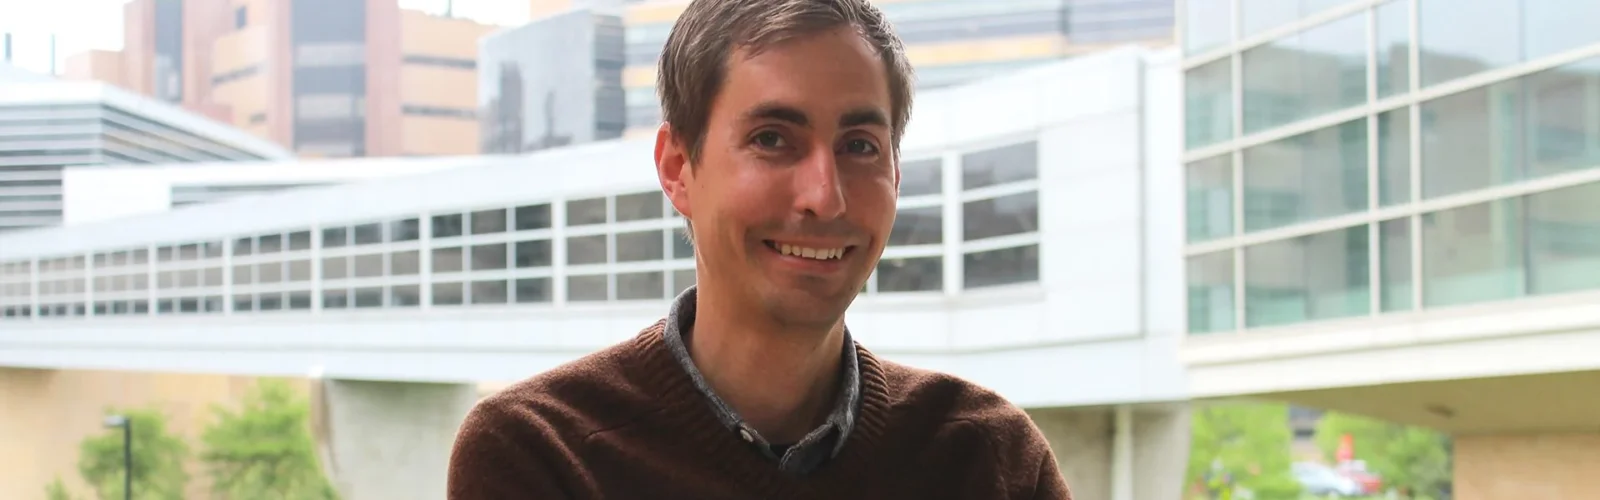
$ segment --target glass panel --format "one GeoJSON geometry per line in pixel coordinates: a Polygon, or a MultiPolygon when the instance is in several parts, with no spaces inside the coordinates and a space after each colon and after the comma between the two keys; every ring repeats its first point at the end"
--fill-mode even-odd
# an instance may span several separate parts
{"type": "Polygon", "coordinates": [[[896,292],[943,291],[943,261],[941,257],[919,257],[912,258],[882,259],[877,266],[878,292],[883,293],[896,292]]]}
{"type": "Polygon", "coordinates": [[[662,299],[665,289],[665,273],[660,271],[623,273],[617,275],[617,294],[619,300],[637,300],[662,299]]]}
{"type": "Polygon", "coordinates": [[[288,263],[289,281],[293,282],[304,281],[309,281],[311,278],[311,260],[297,260],[288,263]]]}
{"type": "Polygon", "coordinates": [[[1366,101],[1366,21],[1364,13],[1340,19],[1244,52],[1242,58],[1244,133],[1250,133],[1361,104],[1366,101]]]}
{"type": "Polygon", "coordinates": [[[212,242],[208,242],[203,245],[203,253],[205,258],[220,258],[223,254],[223,242],[219,241],[214,241],[212,242]]]}
{"type": "Polygon", "coordinates": [[[692,259],[696,253],[693,245],[687,232],[687,227],[679,230],[673,230],[671,235],[673,256],[674,259],[692,259]]]}
{"type": "Polygon", "coordinates": [[[289,244],[289,250],[293,251],[306,250],[311,249],[311,233],[308,231],[291,232],[288,236],[289,244]]]}
{"type": "Polygon", "coordinates": [[[420,273],[420,251],[404,251],[390,253],[390,275],[396,276],[415,275],[420,273]]]}
{"type": "Polygon", "coordinates": [[[963,237],[964,241],[969,241],[1015,234],[1032,233],[1038,231],[1038,192],[1030,191],[997,198],[973,201],[964,204],[963,237]]]}
{"type": "Polygon", "coordinates": [[[1189,257],[1186,268],[1187,288],[1188,328],[1191,334],[1199,334],[1235,330],[1234,262],[1232,249],[1189,257]]]}
{"type": "Polygon", "coordinates": [[[604,275],[577,275],[579,276],[568,276],[567,291],[569,301],[603,301],[608,300],[608,277],[604,275]]]}
{"type": "Polygon", "coordinates": [[[963,189],[968,190],[993,185],[1037,179],[1037,142],[1021,143],[962,155],[963,189]]]}
{"type": "Polygon", "coordinates": [[[179,272],[178,276],[179,288],[193,288],[199,286],[200,280],[199,270],[185,270],[179,272]]]}
{"type": "Polygon", "coordinates": [[[1188,70],[1184,78],[1185,102],[1185,148],[1192,149],[1217,143],[1233,138],[1233,105],[1231,59],[1226,58],[1188,70]]]}
{"type": "Polygon", "coordinates": [[[1245,247],[1246,327],[1262,327],[1365,314],[1370,311],[1369,229],[1363,225],[1302,237],[1245,247]]]}
{"type": "Polygon", "coordinates": [[[607,247],[606,235],[593,235],[591,236],[571,237],[567,238],[567,259],[569,265],[594,264],[607,262],[607,247]]]}
{"type": "Polygon", "coordinates": [[[1529,60],[1542,57],[1600,41],[1600,30],[1595,29],[1595,21],[1600,18],[1600,3],[1592,0],[1521,0],[1523,34],[1524,56],[1529,60]]]}
{"type": "MultiPolygon", "coordinates": [[[[141,249],[134,250],[133,257],[133,265],[143,265],[148,263],[148,249],[141,249]]],[[[235,253],[236,256],[241,254],[235,253]]],[[[245,254],[249,254],[247,250],[245,254]]]]}
{"type": "Polygon", "coordinates": [[[256,266],[256,275],[257,283],[267,284],[281,282],[283,278],[283,262],[261,263],[256,266]]]}
{"type": "Polygon", "coordinates": [[[1411,142],[1409,138],[1410,116],[1409,108],[1401,108],[1380,114],[1376,118],[1378,130],[1378,159],[1380,203],[1384,206],[1410,201],[1411,177],[1411,142]]]}
{"type": "Polygon", "coordinates": [[[1343,124],[1302,134],[1244,150],[1244,223],[1246,231],[1256,231],[1365,210],[1367,206],[1367,146],[1366,119],[1357,119],[1343,124]]]}
{"type": "Polygon", "coordinates": [[[1523,176],[1520,168],[1522,153],[1519,81],[1510,81],[1458,93],[1423,103],[1420,109],[1422,194],[1424,198],[1443,196],[1520,180],[1523,176]]]}
{"type": "Polygon", "coordinates": [[[464,285],[461,283],[436,283],[432,285],[432,305],[462,305],[464,302],[464,285]]]}
{"type": "Polygon", "coordinates": [[[664,259],[665,249],[665,238],[670,236],[659,230],[636,232],[616,234],[617,256],[617,262],[659,261],[664,259]]]}
{"type": "Polygon", "coordinates": [[[200,304],[198,298],[179,298],[178,311],[181,313],[189,314],[198,313],[200,309],[200,304]]]}
{"type": "Polygon", "coordinates": [[[278,234],[260,236],[258,240],[257,253],[261,254],[276,253],[281,251],[283,247],[282,235],[278,234]]]}
{"type": "Polygon", "coordinates": [[[504,209],[496,209],[473,212],[470,214],[471,222],[471,230],[472,234],[488,234],[504,232],[507,227],[506,217],[508,212],[504,209]]]}
{"type": "Polygon", "coordinates": [[[1187,0],[1185,5],[1184,36],[1183,46],[1186,54],[1194,54],[1224,45],[1231,41],[1234,27],[1231,0],[1187,0]]]}
{"type": "MultiPolygon", "coordinates": [[[[1479,0],[1464,2],[1460,0],[1418,0],[1421,85],[1425,87],[1514,63],[1521,59],[1522,45],[1520,38],[1521,28],[1516,20],[1522,19],[1521,0],[1479,0]]],[[[1584,29],[1593,30],[1591,17],[1590,24],[1584,29]]]]}
{"type": "Polygon", "coordinates": [[[367,255],[361,255],[352,257],[353,277],[360,278],[375,277],[379,277],[383,276],[384,267],[383,254],[371,254],[367,255]]]}
{"type": "Polygon", "coordinates": [[[1527,149],[1529,177],[1537,177],[1593,168],[1600,165],[1600,57],[1591,59],[1530,75],[1524,78],[1527,103],[1527,149]]]}
{"type": "Polygon", "coordinates": [[[431,238],[441,238],[461,236],[463,233],[463,216],[460,214],[451,214],[447,215],[439,215],[433,216],[431,221],[432,225],[431,234],[431,238]]]}
{"type": "Polygon", "coordinates": [[[1423,215],[1421,227],[1424,307],[1465,304],[1518,297],[1524,294],[1523,242],[1520,209],[1521,199],[1507,199],[1423,215]]]}
{"type": "Polygon", "coordinates": [[[547,204],[522,206],[515,209],[515,217],[516,231],[528,230],[547,229],[551,227],[551,206],[547,204]]]}
{"type": "Polygon", "coordinates": [[[200,255],[200,249],[198,244],[186,244],[178,247],[178,260],[183,261],[191,261],[198,260],[200,255]]]}
{"type": "Polygon", "coordinates": [[[322,295],[323,305],[323,309],[341,309],[349,307],[349,289],[334,289],[332,290],[324,290],[322,295]]]}
{"type": "Polygon", "coordinates": [[[349,236],[347,228],[343,227],[336,227],[332,228],[326,228],[322,230],[322,248],[335,248],[349,245],[349,236]]]}
{"type": "Polygon", "coordinates": [[[690,287],[696,284],[696,273],[695,269],[681,269],[672,272],[673,286],[673,296],[675,297],[682,293],[690,287]]]}
{"type": "MultiPolygon", "coordinates": [[[[223,268],[208,268],[204,270],[204,286],[211,287],[216,287],[223,286],[223,268]]],[[[118,276],[119,280],[123,277],[118,276]]]]}
{"type": "Polygon", "coordinates": [[[1187,166],[1185,179],[1186,185],[1186,220],[1188,241],[1196,242],[1229,236],[1233,234],[1233,219],[1232,166],[1231,155],[1223,155],[1198,161],[1187,166]]]}
{"type": "Polygon", "coordinates": [[[527,278],[516,280],[515,285],[516,303],[547,303],[553,301],[553,290],[550,278],[527,278]]]}
{"type": "Polygon", "coordinates": [[[263,311],[271,311],[282,310],[284,305],[283,293],[264,293],[258,295],[257,299],[258,303],[258,310],[263,311]]]}
{"type": "Polygon", "coordinates": [[[352,239],[354,245],[360,245],[377,244],[383,242],[383,226],[379,222],[353,226],[353,235],[352,239]]]}
{"type": "MultiPolygon", "coordinates": [[[[172,247],[168,246],[163,246],[158,248],[157,252],[158,258],[158,262],[169,262],[174,260],[174,251],[172,247]]],[[[47,268],[47,270],[52,270],[56,269],[52,266],[47,268]]],[[[56,262],[58,261],[52,261],[52,264],[56,262]]]]}
{"type": "Polygon", "coordinates": [[[420,224],[419,219],[415,218],[410,218],[390,222],[389,241],[394,242],[412,241],[420,239],[420,224]]]}
{"type": "Polygon", "coordinates": [[[252,312],[254,309],[254,296],[247,294],[233,295],[233,311],[237,313],[252,312]]]}
{"type": "Polygon", "coordinates": [[[1030,245],[1022,247],[1010,248],[966,254],[964,258],[964,287],[969,289],[1008,284],[1039,281],[1039,245],[1030,245]]]}
{"type": "Polygon", "coordinates": [[[471,270],[491,270],[504,269],[508,268],[507,243],[495,243],[497,244],[477,245],[471,248],[471,270]]]}
{"type": "Polygon", "coordinates": [[[902,246],[932,244],[942,243],[943,218],[942,218],[943,206],[932,206],[920,208],[904,209],[899,210],[890,235],[887,244],[891,246],[902,246]]]}
{"type": "Polygon", "coordinates": [[[1409,11],[1408,1],[1398,0],[1376,7],[1376,92],[1379,99],[1409,91],[1411,84],[1409,62],[1410,58],[1409,11]]]}
{"type": "MultiPolygon", "coordinates": [[[[1239,5],[1242,35],[1247,37],[1290,23],[1352,0],[1240,0],[1239,5]]],[[[1227,10],[1226,4],[1222,10],[1227,10]]]]}
{"type": "Polygon", "coordinates": [[[1527,224],[1529,279],[1529,294],[1548,294],[1600,288],[1600,182],[1530,195],[1527,200],[1527,224]]]}
{"type": "Polygon", "coordinates": [[[342,279],[349,276],[348,261],[348,257],[333,257],[331,258],[326,258],[322,260],[322,275],[324,280],[342,279]]]}
{"type": "Polygon", "coordinates": [[[606,198],[592,198],[587,199],[567,201],[566,221],[568,226],[579,226],[605,223],[607,219],[606,214],[606,198]]]}
{"type": "Polygon", "coordinates": [[[471,289],[470,300],[472,304],[504,304],[508,302],[508,290],[507,281],[503,280],[495,280],[493,281],[476,281],[471,283],[471,289]]]}
{"type": "Polygon", "coordinates": [[[928,159],[902,163],[901,168],[900,195],[904,197],[940,194],[942,190],[942,163],[940,159],[928,159]]]}
{"type": "Polygon", "coordinates": [[[515,243],[515,263],[517,268],[542,267],[548,267],[552,265],[552,250],[550,240],[536,240],[532,241],[524,241],[515,243]]]}
{"type": "Polygon", "coordinates": [[[453,248],[444,248],[432,250],[432,273],[436,274],[462,271],[464,267],[463,258],[463,252],[462,248],[457,247],[453,248]]]}
{"type": "Polygon", "coordinates": [[[357,308],[375,308],[382,307],[384,294],[383,288],[375,287],[367,287],[354,289],[354,306],[357,308]]]}
{"type": "Polygon", "coordinates": [[[294,310],[306,310],[311,308],[311,293],[306,291],[289,292],[288,303],[289,309],[294,310]]]}
{"type": "Polygon", "coordinates": [[[658,191],[617,196],[615,202],[616,218],[617,222],[658,219],[663,217],[664,195],[658,191]]]}
{"type": "Polygon", "coordinates": [[[421,293],[419,285],[402,285],[390,287],[390,304],[394,307],[412,307],[419,306],[421,302],[421,293]]]}
{"type": "Polygon", "coordinates": [[[1410,219],[1398,219],[1381,222],[1379,238],[1381,256],[1380,276],[1382,285],[1381,294],[1382,311],[1397,311],[1410,310],[1413,306],[1411,235],[1410,219]]]}

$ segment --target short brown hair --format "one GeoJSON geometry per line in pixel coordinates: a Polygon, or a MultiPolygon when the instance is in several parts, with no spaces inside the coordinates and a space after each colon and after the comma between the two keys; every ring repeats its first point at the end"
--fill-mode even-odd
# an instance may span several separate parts
{"type": "Polygon", "coordinates": [[[663,118],[687,147],[691,162],[698,160],[705,136],[711,107],[724,81],[729,57],[739,48],[755,54],[775,44],[797,37],[845,26],[851,27],[875,49],[886,71],[891,99],[891,140],[896,154],[911,111],[913,73],[905,55],[902,43],[880,10],[865,0],[693,0],[679,17],[670,32],[659,61],[658,88],[663,118]]]}

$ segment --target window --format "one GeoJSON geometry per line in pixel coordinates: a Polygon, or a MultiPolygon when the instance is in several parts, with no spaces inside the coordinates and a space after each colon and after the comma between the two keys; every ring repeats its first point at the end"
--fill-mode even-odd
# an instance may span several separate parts
{"type": "Polygon", "coordinates": [[[257,252],[261,254],[274,253],[279,253],[282,249],[282,235],[278,234],[263,235],[258,238],[258,245],[257,252]]]}
{"type": "MultiPolygon", "coordinates": [[[[1184,76],[1185,102],[1185,143],[1187,148],[1192,149],[1222,142],[1233,137],[1233,105],[1231,59],[1226,58],[1188,70],[1184,76]]],[[[1223,2],[1222,13],[1227,13],[1227,0],[1208,0],[1223,2]]]]}
{"type": "Polygon", "coordinates": [[[928,159],[904,163],[901,167],[902,173],[900,184],[900,196],[905,197],[941,194],[943,177],[941,159],[928,159]]]}
{"type": "Polygon", "coordinates": [[[697,277],[695,269],[686,269],[676,270],[672,272],[673,286],[673,296],[675,297],[682,293],[690,287],[695,285],[697,281],[697,277]]]}
{"type": "Polygon", "coordinates": [[[307,250],[311,248],[311,233],[308,231],[300,231],[288,234],[290,251],[296,251],[307,250]]]}
{"type": "Polygon", "coordinates": [[[472,234],[488,234],[504,232],[507,226],[506,215],[507,211],[503,209],[490,210],[471,212],[471,226],[472,234]]]}
{"type": "Polygon", "coordinates": [[[1035,244],[1025,246],[964,254],[964,287],[970,289],[1010,284],[1038,281],[1039,258],[1038,253],[1039,246],[1035,244]]]}
{"type": "Polygon", "coordinates": [[[421,302],[421,293],[419,285],[401,285],[390,287],[390,304],[394,307],[412,307],[419,306],[421,302]]]}
{"type": "Polygon", "coordinates": [[[420,238],[420,232],[419,219],[415,218],[410,218],[391,222],[389,237],[391,242],[397,242],[414,241],[420,238]]]}
{"type": "Polygon", "coordinates": [[[624,273],[617,275],[617,300],[637,300],[662,299],[665,288],[665,274],[660,271],[652,271],[648,272],[624,273]]]}
{"type": "Polygon", "coordinates": [[[234,25],[235,29],[244,29],[248,24],[248,15],[247,6],[240,6],[235,9],[234,16],[234,25]]]}
{"type": "Polygon", "coordinates": [[[463,271],[464,266],[463,257],[463,249],[459,247],[452,248],[440,248],[432,250],[432,273],[437,274],[463,271]]]}
{"type": "Polygon", "coordinates": [[[928,207],[903,209],[899,211],[887,243],[891,246],[903,246],[936,244],[943,243],[943,207],[937,205],[928,207]]]}
{"type": "Polygon", "coordinates": [[[553,290],[550,278],[528,278],[515,280],[515,295],[517,303],[547,303],[553,301],[553,290]]]}
{"type": "Polygon", "coordinates": [[[665,238],[669,236],[666,232],[657,230],[635,232],[616,234],[617,256],[617,262],[659,261],[664,259],[665,248],[665,238]]]}
{"type": "Polygon", "coordinates": [[[1424,306],[1429,307],[1466,304],[1519,297],[1525,293],[1522,199],[1512,198],[1426,214],[1421,217],[1421,226],[1424,306]]]}
{"type": "Polygon", "coordinates": [[[664,195],[658,191],[616,196],[616,221],[621,222],[639,220],[659,219],[663,217],[664,195]]]}
{"type": "Polygon", "coordinates": [[[349,276],[348,261],[348,257],[332,257],[330,258],[324,258],[322,262],[322,275],[324,280],[344,279],[349,276]]]}
{"type": "Polygon", "coordinates": [[[379,223],[369,223],[360,225],[354,226],[353,231],[353,245],[359,245],[379,244],[383,242],[383,226],[379,223]]]}
{"type": "Polygon", "coordinates": [[[383,276],[384,266],[384,254],[355,255],[352,259],[353,276],[357,278],[366,278],[379,277],[383,276]]]}
{"type": "Polygon", "coordinates": [[[600,264],[608,261],[607,235],[592,235],[592,236],[567,237],[567,265],[600,264]]]}
{"type": "Polygon", "coordinates": [[[460,305],[464,304],[464,287],[462,283],[436,283],[432,285],[432,305],[460,305]]]}
{"type": "Polygon", "coordinates": [[[1382,311],[1400,311],[1413,309],[1412,271],[1413,267],[1411,256],[1412,242],[1411,221],[1407,218],[1381,222],[1379,232],[1380,298],[1382,311]]]}
{"type": "Polygon", "coordinates": [[[1035,179],[1037,175],[1037,143],[1029,142],[965,154],[962,159],[963,181],[963,189],[967,190],[994,185],[1035,179]]]}
{"type": "Polygon", "coordinates": [[[542,267],[548,267],[552,265],[552,252],[550,240],[537,240],[533,241],[524,241],[515,243],[515,264],[517,268],[542,267]]]}
{"type": "Polygon", "coordinates": [[[1320,319],[1337,318],[1367,314],[1370,310],[1370,272],[1368,227],[1364,225],[1292,239],[1275,241],[1244,248],[1245,274],[1245,310],[1247,327],[1273,326],[1320,319]]]}
{"type": "Polygon", "coordinates": [[[420,252],[415,250],[409,251],[394,252],[390,253],[390,275],[397,276],[402,276],[415,275],[420,273],[420,252]]]}
{"type": "Polygon", "coordinates": [[[479,304],[504,304],[508,302],[508,289],[506,280],[497,280],[493,281],[476,281],[471,284],[471,303],[476,305],[479,304]]]}
{"type": "Polygon", "coordinates": [[[937,257],[898,258],[882,259],[877,266],[878,293],[889,292],[941,291],[943,287],[943,258],[937,257]]]}
{"type": "Polygon", "coordinates": [[[547,229],[551,227],[551,206],[548,204],[540,204],[517,207],[514,212],[515,220],[515,228],[519,231],[528,230],[547,229]]]}
{"type": "Polygon", "coordinates": [[[574,275],[567,278],[567,290],[568,300],[574,302],[597,301],[604,301],[608,300],[609,281],[607,275],[574,275]]]}
{"type": "Polygon", "coordinates": [[[1227,43],[1231,41],[1234,26],[1231,0],[1188,0],[1187,4],[1183,45],[1186,54],[1200,53],[1227,43]]]}
{"type": "Polygon", "coordinates": [[[471,250],[471,269],[475,271],[480,270],[491,270],[506,269],[508,264],[506,243],[494,243],[496,244],[479,245],[473,246],[471,250]]]}
{"type": "Polygon", "coordinates": [[[1037,191],[1031,191],[990,199],[971,201],[964,204],[964,241],[970,241],[1016,234],[1037,232],[1038,228],[1038,220],[1037,191]]]}
{"type": "Polygon", "coordinates": [[[433,238],[444,238],[461,236],[463,233],[463,223],[461,214],[450,214],[448,215],[437,215],[432,217],[432,229],[431,234],[433,238]]]}
{"type": "Polygon", "coordinates": [[[580,226],[607,223],[606,198],[591,198],[591,199],[573,200],[567,202],[567,212],[566,217],[568,226],[580,226]]]}
{"type": "Polygon", "coordinates": [[[1191,334],[1200,334],[1235,330],[1234,271],[1233,250],[1226,250],[1188,258],[1186,267],[1188,323],[1188,329],[1191,334]]]}
{"type": "Polygon", "coordinates": [[[1198,242],[1232,235],[1233,209],[1231,156],[1223,155],[1198,161],[1188,165],[1185,177],[1186,187],[1186,219],[1188,242],[1198,242]]]}
{"type": "Polygon", "coordinates": [[[1581,185],[1527,196],[1527,287],[1530,294],[1548,294],[1600,288],[1600,182],[1581,185]]]}
{"type": "Polygon", "coordinates": [[[323,229],[323,235],[322,248],[334,248],[347,246],[349,244],[348,231],[346,227],[335,227],[333,228],[327,228],[323,229]]]}
{"type": "Polygon", "coordinates": [[[1367,120],[1358,119],[1247,149],[1243,153],[1244,177],[1244,223],[1246,231],[1256,231],[1345,214],[1367,209],[1367,120]]]}
{"type": "Polygon", "coordinates": [[[1380,203],[1385,206],[1411,201],[1411,171],[1410,108],[1401,108],[1380,114],[1375,119],[1378,130],[1378,162],[1380,203]]]}
{"type": "Polygon", "coordinates": [[[1361,104],[1366,101],[1366,14],[1353,15],[1288,36],[1246,51],[1241,55],[1243,95],[1243,127],[1246,134],[1361,104]]]}

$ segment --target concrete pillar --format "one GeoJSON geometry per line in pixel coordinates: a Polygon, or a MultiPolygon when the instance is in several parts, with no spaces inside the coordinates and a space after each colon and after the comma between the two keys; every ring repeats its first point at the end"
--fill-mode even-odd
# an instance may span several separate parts
{"type": "Polygon", "coordinates": [[[476,384],[443,384],[341,380],[323,380],[313,391],[315,428],[325,464],[344,500],[435,500],[446,497],[446,472],[450,451],[459,425],[478,398],[476,384]]]}
{"type": "Polygon", "coordinates": [[[1060,408],[1027,410],[1050,443],[1060,468],[1076,498],[1122,500],[1172,500],[1180,498],[1189,449],[1189,418],[1187,408],[1181,405],[1130,405],[1113,408],[1060,408]]]}

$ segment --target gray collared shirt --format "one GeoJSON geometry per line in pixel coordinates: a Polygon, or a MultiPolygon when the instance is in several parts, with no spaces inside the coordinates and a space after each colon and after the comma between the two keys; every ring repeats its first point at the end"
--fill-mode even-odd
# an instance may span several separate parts
{"type": "Polygon", "coordinates": [[[785,450],[776,447],[745,422],[732,408],[715,393],[694,363],[687,348],[687,336],[692,334],[696,308],[696,287],[691,286],[674,301],[665,323],[664,336],[669,348],[707,400],[721,422],[764,455],[775,461],[784,472],[798,476],[807,474],[826,461],[839,453],[854,425],[860,398],[860,378],[857,352],[847,328],[844,334],[841,386],[838,399],[825,422],[796,443],[789,444],[785,450]]]}

